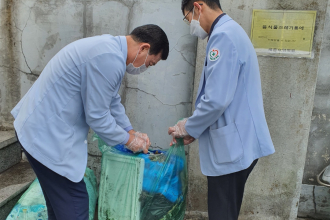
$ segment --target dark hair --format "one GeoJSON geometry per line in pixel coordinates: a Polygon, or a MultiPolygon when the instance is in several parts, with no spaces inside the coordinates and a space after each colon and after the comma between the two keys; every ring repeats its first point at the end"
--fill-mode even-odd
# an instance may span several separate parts
{"type": "MultiPolygon", "coordinates": [[[[202,1],[212,9],[217,10],[215,9],[220,9],[222,10],[220,3],[220,0],[200,0],[202,1]]],[[[182,12],[184,15],[184,10],[189,11],[193,8],[193,3],[197,1],[198,0],[182,0],[182,4],[181,6],[182,12]]]]}
{"type": "Polygon", "coordinates": [[[150,44],[150,49],[149,54],[152,55],[156,55],[160,53],[161,51],[161,58],[162,60],[166,60],[168,56],[169,52],[169,44],[168,39],[166,34],[159,26],[151,24],[147,24],[147,25],[140,26],[134,29],[130,34],[135,42],[146,43],[150,44]]]}

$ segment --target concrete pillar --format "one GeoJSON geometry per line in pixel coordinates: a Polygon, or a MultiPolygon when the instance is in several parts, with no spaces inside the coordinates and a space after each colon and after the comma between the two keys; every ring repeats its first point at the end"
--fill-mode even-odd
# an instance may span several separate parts
{"type": "Polygon", "coordinates": [[[319,61],[317,82],[315,94],[314,105],[311,122],[304,174],[299,206],[298,216],[303,217],[312,217],[318,219],[330,219],[330,207],[329,203],[330,197],[330,193],[329,188],[320,186],[317,182],[316,177],[326,166],[330,164],[330,149],[329,145],[330,119],[330,84],[329,73],[330,65],[329,61],[330,57],[330,1],[328,1],[328,5],[323,34],[323,40],[321,48],[320,61],[319,61]]]}
{"type": "Polygon", "coordinates": [[[126,87],[125,104],[128,115],[134,128],[143,132],[148,133],[153,147],[162,149],[168,148],[171,139],[167,134],[168,127],[173,125],[181,118],[191,115],[192,91],[194,80],[194,74],[196,55],[196,49],[197,39],[189,35],[189,26],[182,22],[181,1],[173,1],[169,0],[161,1],[154,1],[144,0],[135,3],[130,24],[130,30],[137,26],[148,23],[153,23],[161,26],[168,36],[170,45],[170,53],[166,62],[161,61],[155,66],[150,68],[144,73],[137,76],[127,75],[126,80],[126,87]]]}
{"type": "Polygon", "coordinates": [[[0,97],[0,131],[5,130],[12,129],[12,123],[11,125],[12,117],[10,114],[11,107],[13,107],[20,97],[20,91],[16,89],[20,87],[19,82],[19,75],[17,71],[13,68],[15,64],[14,57],[15,44],[12,29],[13,27],[12,22],[13,2],[11,1],[1,0],[0,3],[0,30],[1,28],[0,37],[0,97]]]}
{"type": "Polygon", "coordinates": [[[330,0],[328,4],[327,14],[323,34],[323,41],[321,47],[320,61],[319,61],[317,82],[315,94],[314,105],[311,125],[311,129],[309,135],[309,140],[304,173],[303,183],[315,185],[316,183],[316,177],[330,162],[330,138],[329,134],[330,130],[330,80],[329,76],[330,61],[330,0]]]}
{"type": "MultiPolygon", "coordinates": [[[[205,217],[207,214],[207,180],[205,176],[201,173],[200,166],[199,153],[198,144],[198,140],[189,145],[189,149],[187,158],[188,160],[189,185],[188,190],[187,209],[189,216],[196,217],[201,215],[205,217]]],[[[197,50],[197,54],[194,82],[193,103],[192,107],[192,111],[194,111],[195,104],[199,83],[202,72],[205,62],[207,39],[203,40],[198,40],[197,50]]]]}
{"type": "MultiPolygon", "coordinates": [[[[324,22],[328,0],[318,1],[309,0],[299,1],[290,0],[286,1],[255,0],[251,1],[245,0],[234,1],[222,0],[222,7],[225,12],[241,25],[250,37],[252,14],[252,9],[293,10],[317,10],[317,16],[313,47],[314,59],[258,57],[261,74],[265,111],[272,138],[277,152],[270,157],[262,158],[258,163],[248,181],[240,219],[296,219],[298,206],[309,131],[311,114],[313,106],[315,88],[320,52],[324,22]]],[[[189,148],[190,193],[188,198],[190,210],[205,212],[207,211],[205,203],[207,190],[205,178],[201,174],[197,163],[198,155],[196,143],[189,148]]],[[[205,50],[204,53],[197,53],[197,65],[205,59],[205,50]]],[[[205,48],[205,42],[199,42],[201,46],[205,48]]],[[[198,73],[196,69],[196,77],[198,73]]]]}

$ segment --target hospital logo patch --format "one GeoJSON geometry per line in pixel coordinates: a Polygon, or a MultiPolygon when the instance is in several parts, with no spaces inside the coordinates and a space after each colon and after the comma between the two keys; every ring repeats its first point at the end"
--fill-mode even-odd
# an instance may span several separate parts
{"type": "Polygon", "coordinates": [[[219,59],[220,57],[220,52],[219,50],[214,48],[215,49],[210,50],[209,55],[209,60],[211,61],[215,61],[219,59]]]}

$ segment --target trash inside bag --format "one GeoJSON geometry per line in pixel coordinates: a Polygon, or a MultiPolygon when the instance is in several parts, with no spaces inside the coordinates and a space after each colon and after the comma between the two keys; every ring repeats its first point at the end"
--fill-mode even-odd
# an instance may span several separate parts
{"type": "MultiPolygon", "coordinates": [[[[12,210],[6,219],[7,220],[48,220],[47,208],[44,196],[38,179],[35,179],[31,185],[21,197],[12,210]]],[[[95,208],[98,195],[96,178],[92,170],[86,168],[84,179],[89,197],[89,220],[94,220],[95,208]]]]}
{"type": "Polygon", "coordinates": [[[177,144],[166,150],[150,150],[148,154],[135,154],[121,145],[110,147],[95,134],[93,139],[98,140],[98,145],[102,153],[102,164],[100,186],[99,190],[100,194],[98,205],[98,215],[99,220],[172,220],[184,220],[187,187],[187,168],[183,140],[177,140],[177,144]]]}

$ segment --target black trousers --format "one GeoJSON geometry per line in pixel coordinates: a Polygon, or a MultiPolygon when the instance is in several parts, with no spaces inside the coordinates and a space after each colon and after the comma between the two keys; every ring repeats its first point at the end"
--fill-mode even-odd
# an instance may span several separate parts
{"type": "Polygon", "coordinates": [[[88,194],[85,183],[83,179],[79,182],[75,183],[51,170],[32,157],[24,148],[22,145],[21,145],[24,152],[39,181],[41,187],[45,198],[47,208],[48,216],[48,220],[89,220],[89,199],[88,194]]]}
{"type": "Polygon", "coordinates": [[[245,184],[251,171],[252,171],[258,160],[255,160],[247,169],[234,173],[226,175],[213,177],[211,176],[207,176],[208,182],[208,214],[210,220],[237,220],[238,218],[242,202],[244,192],[245,184]]]}

